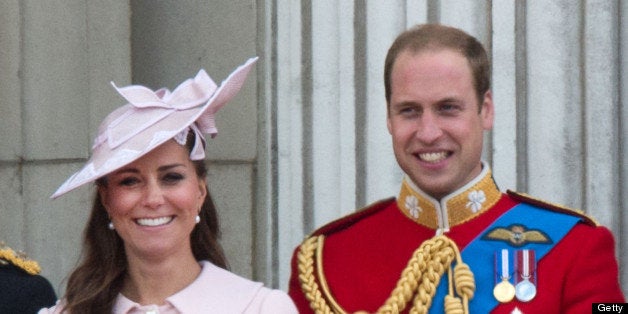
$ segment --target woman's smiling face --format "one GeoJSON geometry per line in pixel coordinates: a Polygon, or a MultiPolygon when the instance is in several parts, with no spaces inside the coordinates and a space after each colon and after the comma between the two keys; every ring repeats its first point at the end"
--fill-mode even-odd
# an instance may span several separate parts
{"type": "Polygon", "coordinates": [[[134,162],[106,176],[106,183],[98,188],[103,203],[117,232],[124,242],[127,258],[158,258],[186,250],[191,254],[190,235],[196,224],[195,219],[206,196],[206,185],[205,180],[197,175],[194,164],[189,158],[188,150],[171,139],[134,162]]]}

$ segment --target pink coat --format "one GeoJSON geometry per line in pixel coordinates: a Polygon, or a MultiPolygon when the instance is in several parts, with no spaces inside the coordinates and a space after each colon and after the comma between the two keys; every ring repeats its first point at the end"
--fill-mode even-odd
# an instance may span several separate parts
{"type": "MultiPolygon", "coordinates": [[[[296,307],[285,292],[278,290],[274,290],[264,287],[262,283],[250,281],[205,261],[201,261],[202,270],[198,278],[187,287],[166,299],[166,304],[161,306],[151,305],[140,305],[119,294],[115,302],[113,310],[113,314],[134,314],[138,313],[173,314],[241,313],[246,314],[258,313],[287,314],[298,313],[296,307]]],[[[61,314],[63,309],[63,301],[59,301],[55,307],[40,310],[38,314],[61,314]]]]}

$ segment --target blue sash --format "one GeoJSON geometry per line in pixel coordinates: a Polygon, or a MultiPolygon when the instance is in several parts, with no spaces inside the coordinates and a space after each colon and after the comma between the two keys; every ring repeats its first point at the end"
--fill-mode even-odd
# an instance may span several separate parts
{"type": "MultiPolygon", "coordinates": [[[[494,297],[492,292],[495,285],[494,253],[502,249],[530,249],[535,251],[535,258],[537,262],[555,246],[575,225],[580,219],[579,217],[539,208],[529,204],[522,203],[515,206],[509,210],[492,223],[489,227],[474,239],[461,253],[463,261],[468,264],[474,274],[476,289],[474,297],[469,303],[469,313],[488,313],[500,304],[494,297]],[[506,228],[515,224],[523,225],[529,230],[540,230],[551,239],[551,243],[529,243],[516,248],[507,242],[482,239],[485,234],[498,227],[506,228]]],[[[446,272],[442,277],[431,305],[429,314],[444,313],[444,298],[448,293],[448,283],[446,272]]],[[[509,269],[512,269],[512,261],[509,269]]]]}

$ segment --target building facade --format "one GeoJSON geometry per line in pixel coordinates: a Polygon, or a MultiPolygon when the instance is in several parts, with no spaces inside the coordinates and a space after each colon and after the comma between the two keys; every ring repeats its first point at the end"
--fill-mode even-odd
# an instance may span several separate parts
{"type": "Polygon", "coordinates": [[[495,127],[486,137],[485,160],[492,165],[498,185],[586,211],[615,233],[624,291],[628,288],[628,95],[628,2],[616,0],[470,1],[439,0],[351,1],[242,0],[232,1],[183,0],[73,1],[0,0],[0,177],[0,239],[36,258],[60,295],[65,289],[66,276],[79,259],[82,232],[95,190],[89,185],[55,200],[48,199],[54,190],[86,161],[97,126],[107,113],[124,103],[108,82],[172,88],[204,67],[217,83],[250,56],[261,58],[239,95],[217,115],[218,136],[209,142],[209,186],[220,213],[226,252],[233,271],[279,288],[287,287],[291,251],[313,229],[378,199],[396,195],[401,177],[385,122],[383,67],[386,51],[398,33],[418,23],[437,22],[459,27],[480,39],[488,48],[493,68],[492,87],[496,111],[495,127]]]}

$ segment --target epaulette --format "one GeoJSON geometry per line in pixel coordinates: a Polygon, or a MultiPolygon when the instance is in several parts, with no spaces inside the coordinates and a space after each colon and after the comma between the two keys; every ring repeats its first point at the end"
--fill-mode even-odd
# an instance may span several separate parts
{"type": "Polygon", "coordinates": [[[340,218],[320,227],[310,234],[308,237],[324,234],[324,235],[328,235],[345,229],[349,227],[355,223],[386,208],[389,204],[396,199],[392,197],[390,198],[381,200],[371,204],[363,208],[359,209],[355,212],[340,218]]]}
{"type": "Polygon", "coordinates": [[[36,275],[40,273],[40,268],[39,264],[35,261],[29,259],[24,253],[20,252],[16,252],[5,244],[4,242],[0,241],[0,264],[5,264],[10,263],[15,266],[32,275],[36,275]]]}
{"type": "Polygon", "coordinates": [[[575,216],[581,218],[583,222],[592,226],[599,226],[598,222],[593,218],[585,214],[583,210],[573,209],[568,207],[560,204],[553,203],[543,200],[534,197],[530,195],[525,193],[517,192],[511,190],[507,190],[507,194],[514,199],[521,202],[533,205],[542,208],[557,212],[563,213],[575,216]]]}

